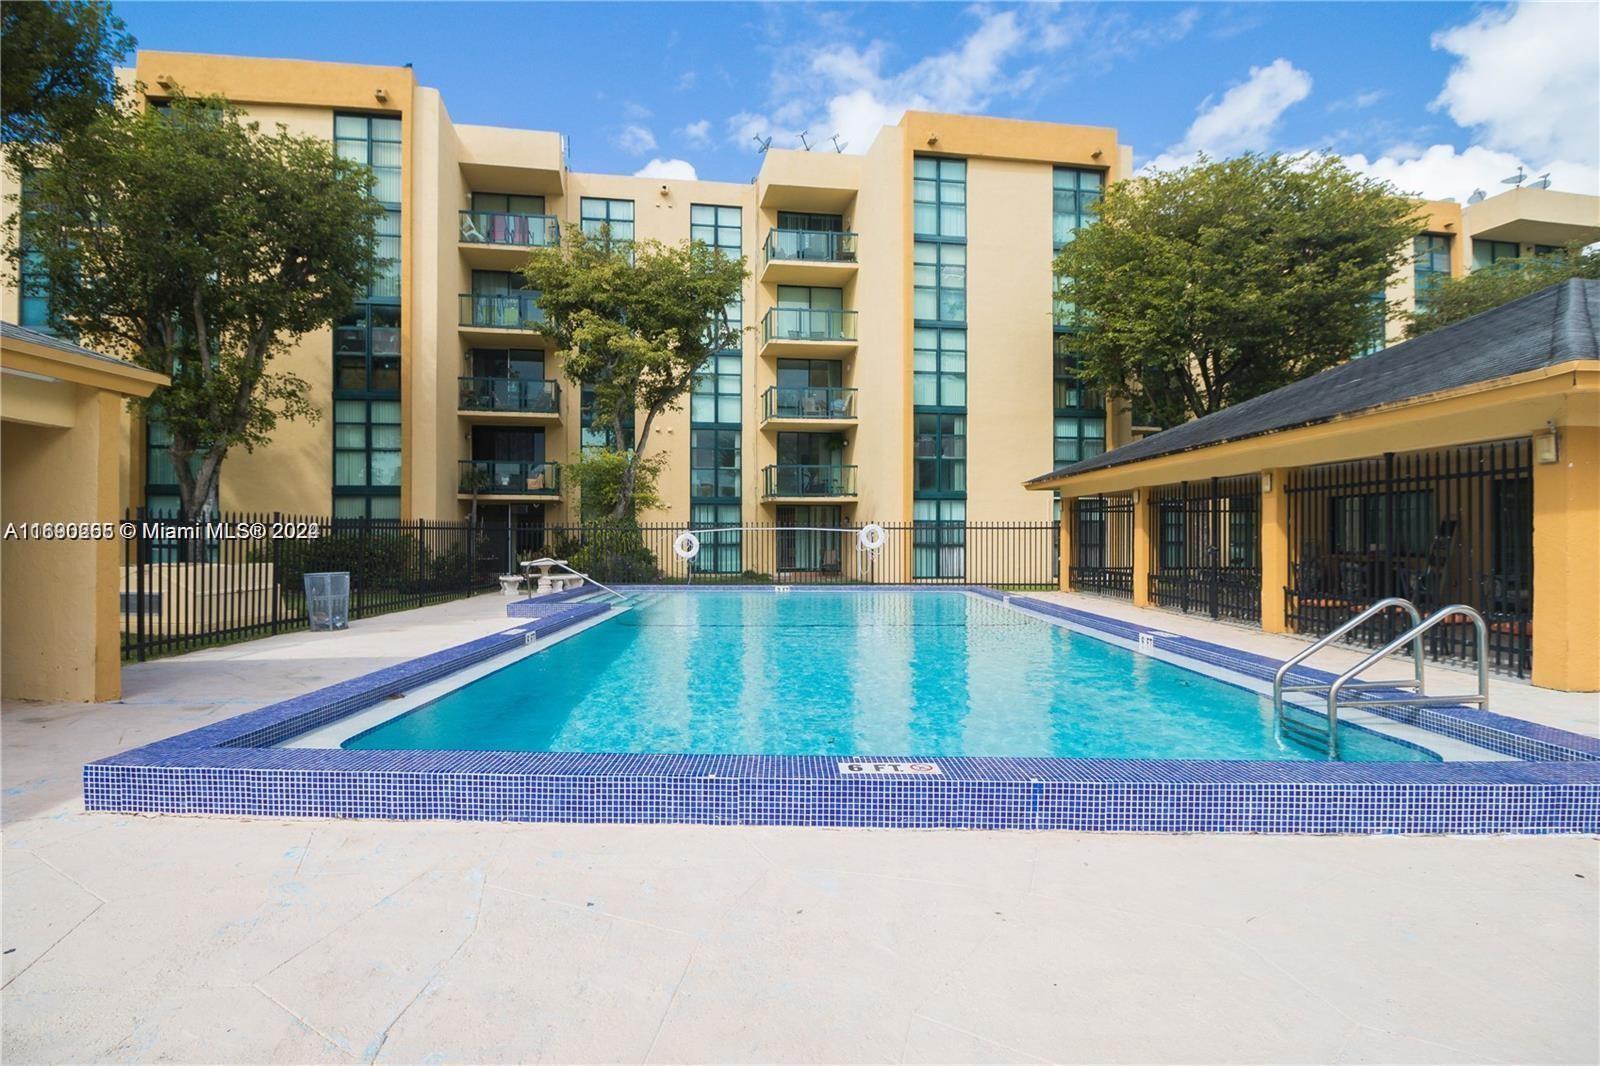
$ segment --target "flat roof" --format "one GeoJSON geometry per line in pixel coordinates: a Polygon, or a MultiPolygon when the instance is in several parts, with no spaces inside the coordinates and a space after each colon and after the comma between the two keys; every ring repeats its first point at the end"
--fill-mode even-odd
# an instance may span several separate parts
{"type": "Polygon", "coordinates": [[[1048,483],[1073,476],[1321,422],[1415,398],[1574,361],[1600,359],[1600,280],[1570,279],[1472,317],[1154,435],[1029,480],[1028,486],[1046,487],[1048,483]]]}

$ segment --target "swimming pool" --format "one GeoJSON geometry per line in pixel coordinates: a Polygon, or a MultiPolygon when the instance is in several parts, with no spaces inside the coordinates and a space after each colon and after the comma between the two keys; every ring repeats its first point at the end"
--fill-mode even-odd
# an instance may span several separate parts
{"type": "MultiPolygon", "coordinates": [[[[853,756],[895,751],[934,756],[1151,759],[1325,761],[1326,754],[1279,738],[1268,701],[1255,693],[1043,621],[1005,605],[961,591],[879,590],[729,591],[643,594],[629,610],[343,741],[346,749],[853,756]]],[[[1346,728],[1342,761],[1431,761],[1436,756],[1378,734],[1346,728]]]]}

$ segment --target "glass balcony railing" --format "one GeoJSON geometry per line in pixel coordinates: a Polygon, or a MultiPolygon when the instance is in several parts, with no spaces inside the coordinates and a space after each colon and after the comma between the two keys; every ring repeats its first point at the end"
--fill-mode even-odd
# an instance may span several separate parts
{"type": "Polygon", "coordinates": [[[466,459],[459,462],[459,491],[465,493],[512,495],[560,495],[560,464],[553,462],[535,462],[466,459]]]}
{"type": "Polygon", "coordinates": [[[530,290],[506,295],[462,294],[459,299],[460,325],[467,326],[537,331],[544,323],[546,318],[537,303],[540,293],[530,290]]]}
{"type": "Polygon", "coordinates": [[[856,495],[856,465],[775,464],[764,467],[764,496],[769,497],[852,497],[856,495]]]}
{"type": "Polygon", "coordinates": [[[550,247],[559,245],[560,233],[558,220],[553,216],[470,210],[461,210],[460,215],[460,239],[462,243],[502,245],[517,247],[550,247]]]}
{"type": "Polygon", "coordinates": [[[512,379],[491,377],[460,377],[458,381],[459,391],[458,410],[539,413],[554,414],[559,412],[560,387],[557,381],[512,379]]]}
{"type": "Polygon", "coordinates": [[[763,419],[848,419],[856,417],[856,389],[833,387],[790,387],[772,386],[763,395],[763,419]]]}
{"type": "Polygon", "coordinates": [[[787,261],[853,263],[857,261],[857,234],[853,232],[834,232],[785,229],[773,229],[768,232],[765,247],[765,261],[787,261]]]}
{"type": "Polygon", "coordinates": [[[857,311],[779,307],[769,309],[763,319],[763,343],[786,340],[805,341],[856,341],[857,311]]]}

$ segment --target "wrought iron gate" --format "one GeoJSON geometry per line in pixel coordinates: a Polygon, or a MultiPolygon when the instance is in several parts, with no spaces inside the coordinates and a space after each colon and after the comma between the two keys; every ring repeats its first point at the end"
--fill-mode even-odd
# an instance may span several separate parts
{"type": "Polygon", "coordinates": [[[1257,474],[1164,486],[1151,490],[1148,502],[1152,547],[1149,595],[1153,605],[1242,621],[1260,621],[1260,480],[1257,474]]]}

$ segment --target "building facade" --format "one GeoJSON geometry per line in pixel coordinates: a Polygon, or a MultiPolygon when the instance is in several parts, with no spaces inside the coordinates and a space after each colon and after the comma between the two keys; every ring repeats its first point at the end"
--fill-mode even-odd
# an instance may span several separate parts
{"type": "MultiPolygon", "coordinates": [[[[454,124],[438,90],[417,84],[412,69],[141,51],[133,75],[153,101],[173,92],[224,95],[261,123],[330,139],[341,154],[373,167],[389,270],[339,323],[299,339],[282,364],[309,382],[324,411],[320,421],[282,423],[269,447],[230,454],[222,472],[218,508],[357,518],[458,519],[472,512],[489,523],[536,527],[579,521],[582,507],[562,467],[607,435],[591,421],[582,390],[566,379],[519,268],[532,248],[554,244],[570,228],[673,243],[696,239],[745,257],[751,272],[735,309],[743,344],[715,357],[685,403],[658,421],[648,448],[666,455],[661,508],[644,519],[693,527],[739,524],[826,526],[868,521],[918,524],[917,576],[937,576],[961,554],[951,537],[961,521],[1050,521],[1059,505],[1020,486],[1043,465],[1063,466],[1135,439],[1131,417],[1076,381],[1071,335],[1054,297],[1051,258],[1094,214],[1102,188],[1130,175],[1132,154],[1113,129],[914,112],[882,130],[864,154],[769,150],[747,184],[590,174],[569,170],[560,133],[454,124]]],[[[1600,234],[1600,200],[1521,189],[1464,210],[1452,203],[1431,204],[1415,268],[1396,279],[1389,298],[1414,302],[1440,274],[1462,274],[1480,251],[1467,219],[1489,214],[1487,255],[1532,253],[1585,225],[1600,234]]],[[[175,507],[176,489],[160,425],[125,421],[131,456],[122,495],[129,506],[175,507]]],[[[26,288],[5,290],[0,318],[39,325],[46,309],[26,288]]],[[[739,571],[738,540],[709,540],[703,566],[739,571]]]]}

